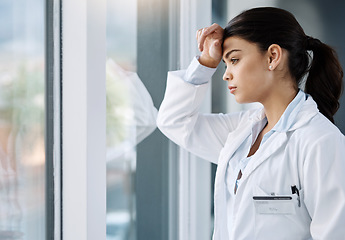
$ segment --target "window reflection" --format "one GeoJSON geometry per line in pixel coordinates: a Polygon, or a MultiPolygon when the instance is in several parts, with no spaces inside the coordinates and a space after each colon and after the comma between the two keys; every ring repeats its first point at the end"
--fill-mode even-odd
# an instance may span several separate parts
{"type": "Polygon", "coordinates": [[[136,200],[134,188],[134,179],[136,171],[136,145],[151,133],[155,128],[155,122],[157,111],[148,92],[138,76],[135,72],[136,68],[137,55],[136,51],[137,45],[137,4],[136,0],[125,1],[107,0],[107,54],[108,58],[106,67],[107,105],[107,240],[136,239],[136,200]]]}
{"type": "Polygon", "coordinates": [[[107,0],[107,57],[113,60],[107,61],[107,81],[106,85],[107,99],[107,172],[107,240],[135,239],[135,196],[133,182],[135,171],[135,167],[136,153],[135,148],[131,147],[132,143],[130,128],[126,123],[132,121],[133,110],[130,107],[130,98],[128,94],[128,87],[122,79],[125,73],[121,67],[130,70],[135,70],[136,54],[136,45],[134,40],[136,35],[136,13],[135,0],[125,1],[107,0]],[[114,67],[116,61],[118,67],[114,67]]]}
{"type": "Polygon", "coordinates": [[[44,129],[44,18],[43,0],[2,0],[0,4],[0,239],[45,239],[45,162],[44,129]]]}

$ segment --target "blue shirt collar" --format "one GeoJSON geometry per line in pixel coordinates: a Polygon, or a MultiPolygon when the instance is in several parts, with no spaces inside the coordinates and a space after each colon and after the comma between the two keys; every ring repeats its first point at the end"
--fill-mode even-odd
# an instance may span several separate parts
{"type": "MultiPolygon", "coordinates": [[[[301,90],[300,89],[296,96],[290,103],[287,107],[277,123],[276,124],[270,131],[265,134],[261,142],[262,145],[274,132],[287,132],[295,122],[297,116],[307,98],[307,94],[306,94],[301,90]]],[[[252,144],[257,137],[257,136],[261,131],[266,124],[267,123],[267,119],[264,113],[264,109],[262,109],[262,112],[257,116],[259,121],[255,121],[255,122],[252,128],[252,144]]]]}
{"type": "Polygon", "coordinates": [[[288,131],[290,127],[294,124],[296,117],[298,114],[303,105],[303,104],[306,100],[306,94],[301,90],[300,89],[296,96],[290,103],[276,124],[272,129],[272,131],[283,132],[284,132],[288,131]]]}

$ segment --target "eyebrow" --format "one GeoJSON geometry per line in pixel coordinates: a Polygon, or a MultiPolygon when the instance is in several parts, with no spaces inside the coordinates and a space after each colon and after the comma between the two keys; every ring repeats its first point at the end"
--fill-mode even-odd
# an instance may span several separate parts
{"type": "Polygon", "coordinates": [[[241,51],[240,49],[234,49],[226,53],[223,59],[223,62],[225,58],[226,60],[230,55],[230,54],[234,52],[241,51]]]}

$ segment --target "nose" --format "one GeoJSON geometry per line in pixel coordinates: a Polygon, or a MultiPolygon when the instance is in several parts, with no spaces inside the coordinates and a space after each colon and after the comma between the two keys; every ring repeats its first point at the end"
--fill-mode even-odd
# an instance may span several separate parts
{"type": "Polygon", "coordinates": [[[230,81],[228,80],[232,79],[232,74],[231,74],[229,69],[227,67],[226,69],[223,76],[223,80],[226,81],[230,81]]]}

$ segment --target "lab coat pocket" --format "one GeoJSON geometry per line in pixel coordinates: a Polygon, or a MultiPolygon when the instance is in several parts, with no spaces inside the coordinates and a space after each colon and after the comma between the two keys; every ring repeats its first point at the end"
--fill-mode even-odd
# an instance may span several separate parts
{"type": "Polygon", "coordinates": [[[305,225],[309,228],[311,221],[311,219],[307,209],[304,203],[304,191],[305,190],[301,189],[299,191],[299,199],[296,194],[291,195],[294,197],[295,201],[294,201],[296,212],[296,216],[287,216],[285,217],[290,218],[291,221],[297,221],[297,224],[301,226],[305,225]]]}
{"type": "MultiPolygon", "coordinates": [[[[253,192],[253,202],[255,210],[255,220],[256,230],[255,228],[256,239],[276,239],[306,239],[310,238],[309,228],[310,222],[306,221],[306,216],[304,204],[301,203],[301,198],[298,198],[297,194],[281,194],[273,191],[269,193],[263,190],[261,187],[257,186],[253,192]]],[[[303,190],[300,190],[300,197],[302,197],[303,190]]]]}
{"type": "Polygon", "coordinates": [[[287,215],[294,214],[296,213],[295,208],[295,207],[292,196],[280,195],[278,196],[254,196],[253,198],[256,211],[257,214],[278,214],[287,215]]]}

